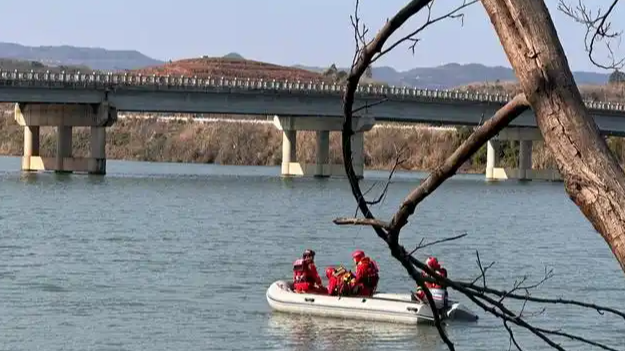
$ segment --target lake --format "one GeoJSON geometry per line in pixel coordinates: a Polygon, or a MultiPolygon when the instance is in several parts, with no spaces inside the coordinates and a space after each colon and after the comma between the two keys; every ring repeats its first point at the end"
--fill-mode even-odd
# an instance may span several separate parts
{"type": "MultiPolygon", "coordinates": [[[[378,291],[408,292],[415,286],[398,262],[393,259],[384,243],[367,227],[338,227],[331,222],[334,217],[355,215],[355,203],[346,179],[279,178],[280,168],[107,161],[107,176],[65,175],[50,173],[20,173],[20,158],[4,157],[0,159],[0,258],[0,345],[2,350],[334,350],[446,350],[435,328],[298,316],[272,312],[264,295],[272,281],[292,277],[291,264],[308,247],[317,251],[316,263],[321,273],[327,265],[351,264],[351,252],[358,247],[377,261],[382,272],[378,291]]],[[[534,282],[543,278],[545,267],[553,268],[556,275],[533,293],[538,296],[565,297],[619,307],[625,306],[625,278],[609,248],[564,192],[563,183],[531,182],[485,183],[483,175],[457,175],[421,204],[400,239],[409,248],[424,238],[430,241],[467,232],[466,238],[424,249],[417,257],[437,256],[454,279],[471,280],[479,274],[474,256],[477,249],[483,262],[497,261],[488,273],[488,284],[495,288],[508,289],[525,274],[534,282]]],[[[581,308],[548,305],[546,312],[528,319],[537,325],[580,333],[621,349],[625,348],[624,320],[581,308]]],[[[449,325],[449,334],[459,350],[508,350],[509,338],[500,321],[484,312],[453,290],[450,297],[463,301],[482,317],[478,322],[449,325]]],[[[384,202],[374,208],[375,215],[388,220],[405,195],[424,177],[424,173],[401,173],[396,177],[384,202]]],[[[549,349],[541,340],[517,328],[517,339],[526,350],[549,349]]],[[[364,190],[375,181],[384,182],[387,172],[365,172],[364,190]]],[[[591,348],[564,341],[570,349],[587,350],[591,348]]],[[[528,312],[540,310],[535,305],[528,312]]]]}

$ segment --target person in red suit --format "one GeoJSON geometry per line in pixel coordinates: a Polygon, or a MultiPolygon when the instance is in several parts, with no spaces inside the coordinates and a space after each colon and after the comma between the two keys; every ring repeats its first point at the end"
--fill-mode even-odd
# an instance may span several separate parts
{"type": "Polygon", "coordinates": [[[336,269],[332,267],[328,267],[325,271],[328,279],[327,294],[334,296],[352,296],[351,285],[350,283],[355,277],[351,271],[347,271],[344,267],[340,267],[336,269]]]}
{"type": "Polygon", "coordinates": [[[362,250],[357,250],[353,252],[352,257],[356,265],[356,269],[355,278],[352,284],[352,291],[359,296],[371,296],[375,293],[379,279],[379,270],[376,262],[370,258],[366,256],[362,250]]]}
{"type": "Polygon", "coordinates": [[[293,263],[293,287],[296,292],[303,293],[326,293],[326,289],[323,285],[322,281],[317,271],[314,261],[315,253],[313,250],[308,249],[304,251],[302,257],[293,263]]]}
{"type": "MultiPolygon", "coordinates": [[[[441,266],[436,257],[429,257],[426,261],[426,265],[431,269],[441,276],[447,278],[447,270],[441,266]]],[[[443,290],[444,298],[443,304],[446,304],[447,292],[442,285],[436,282],[431,282],[425,281],[425,286],[429,289],[434,289],[443,290]]],[[[416,296],[420,301],[427,302],[427,299],[425,293],[421,287],[417,286],[416,296]]],[[[422,270],[421,274],[424,278],[429,277],[429,274],[422,270]]],[[[432,297],[436,299],[436,295],[432,297]]]]}

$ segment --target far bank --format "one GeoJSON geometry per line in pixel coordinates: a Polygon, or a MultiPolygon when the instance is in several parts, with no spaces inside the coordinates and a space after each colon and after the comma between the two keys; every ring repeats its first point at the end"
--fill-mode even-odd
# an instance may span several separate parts
{"type": "MultiPolygon", "coordinates": [[[[122,118],[107,130],[107,140],[106,151],[108,159],[140,161],[191,163],[211,163],[227,165],[259,165],[276,166],[281,163],[282,147],[282,133],[270,124],[257,124],[238,122],[220,122],[204,123],[180,120],[164,121],[153,118],[122,118]]],[[[388,170],[394,165],[397,150],[405,148],[406,161],[400,169],[414,171],[430,171],[442,163],[473,130],[469,127],[441,130],[405,126],[401,128],[385,125],[380,125],[365,134],[365,168],[373,170],[388,170]]],[[[12,112],[5,110],[0,118],[0,155],[21,156],[23,151],[23,129],[14,121],[12,112]]],[[[299,132],[297,140],[297,157],[300,162],[315,163],[315,132],[299,132]]],[[[89,131],[85,128],[73,128],[73,155],[78,156],[87,156],[89,151],[89,131]]],[[[56,147],[56,128],[41,128],[41,156],[54,156],[56,147]]],[[[533,149],[533,169],[555,168],[555,164],[540,142],[535,142],[533,149]]],[[[484,146],[461,168],[460,173],[484,173],[487,152],[484,146]]],[[[503,167],[514,167],[518,154],[518,143],[504,142],[501,152],[501,161],[503,167]]],[[[341,164],[340,133],[334,131],[330,136],[330,162],[341,164]]],[[[625,154],[623,138],[610,138],[607,142],[622,164],[625,154]]]]}

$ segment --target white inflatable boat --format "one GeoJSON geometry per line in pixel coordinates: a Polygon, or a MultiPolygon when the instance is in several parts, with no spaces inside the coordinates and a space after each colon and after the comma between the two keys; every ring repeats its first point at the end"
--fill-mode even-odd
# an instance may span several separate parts
{"type": "MultiPolygon", "coordinates": [[[[275,311],[352,319],[359,319],[407,324],[415,324],[425,322],[433,322],[433,314],[429,305],[417,301],[413,301],[410,294],[377,293],[370,297],[343,297],[315,294],[296,293],[292,290],[290,282],[279,280],[270,285],[266,293],[266,297],[269,304],[275,311]]],[[[478,316],[466,307],[457,302],[449,301],[449,307],[444,308],[442,315],[445,320],[477,321],[478,316]]]]}

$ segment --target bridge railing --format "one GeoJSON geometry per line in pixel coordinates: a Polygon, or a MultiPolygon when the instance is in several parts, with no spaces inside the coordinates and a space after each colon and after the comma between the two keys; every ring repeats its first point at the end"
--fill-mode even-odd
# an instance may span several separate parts
{"type": "MultiPolygon", "coordinates": [[[[297,93],[340,96],[345,90],[346,86],[341,84],[322,82],[283,81],[260,79],[217,77],[200,78],[195,76],[147,75],[123,73],[96,73],[37,72],[33,71],[25,72],[0,70],[0,87],[49,88],[55,88],[113,90],[126,89],[169,90],[217,92],[233,93],[237,92],[256,91],[280,93],[297,93]]],[[[377,85],[358,85],[357,96],[362,97],[384,97],[397,100],[446,101],[478,102],[503,104],[511,100],[512,96],[508,94],[480,92],[472,92],[456,90],[439,90],[377,85]]],[[[602,101],[586,100],[585,104],[589,109],[620,112],[625,110],[625,102],[621,103],[602,101]]]]}

